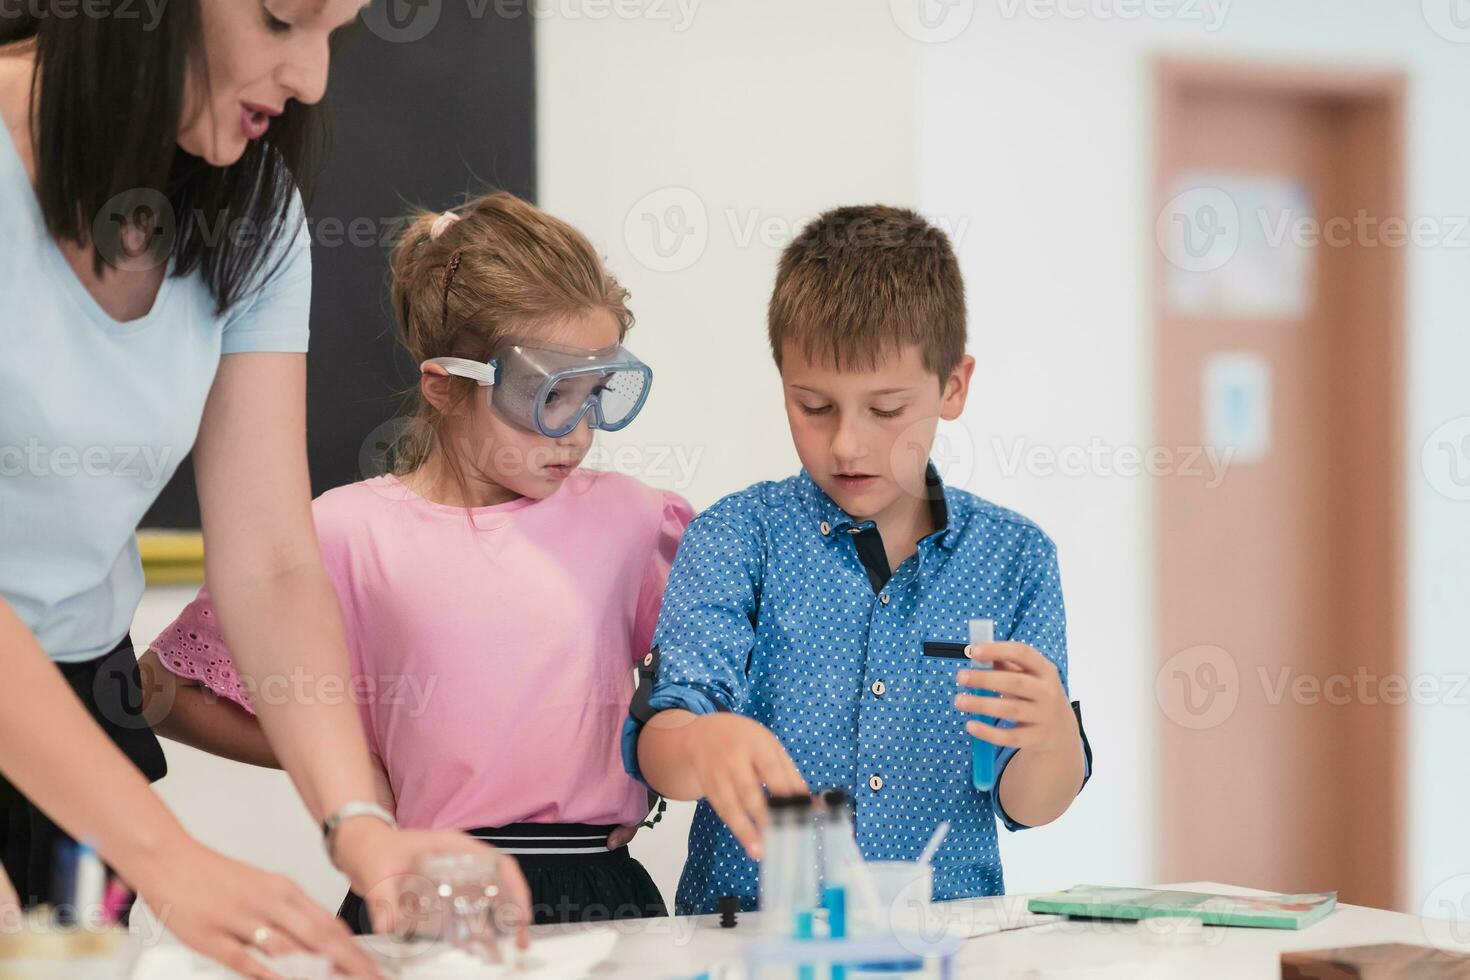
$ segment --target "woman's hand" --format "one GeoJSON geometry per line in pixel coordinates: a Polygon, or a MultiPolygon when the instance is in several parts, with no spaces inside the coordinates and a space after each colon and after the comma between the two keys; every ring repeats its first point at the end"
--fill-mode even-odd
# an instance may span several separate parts
{"type": "Polygon", "coordinates": [[[72,838],[94,840],[101,858],[138,892],[166,927],[188,946],[250,977],[274,977],[249,951],[258,944],[268,954],[302,951],[328,957],[339,971],[355,977],[378,977],[370,957],[353,942],[345,926],[315,904],[291,881],[228,859],[190,837],[147,784],[142,775],[92,719],[29,631],[0,599],[0,673],[8,681],[0,687],[0,765],[14,785],[42,811],[53,815],[72,838]]]}
{"type": "Polygon", "coordinates": [[[505,932],[516,934],[516,944],[521,950],[530,946],[530,893],[522,872],[513,857],[467,835],[454,831],[395,830],[371,817],[359,817],[345,821],[335,832],[333,853],[337,866],[351,881],[354,891],[365,900],[376,933],[398,932],[401,896],[414,875],[414,865],[421,855],[449,853],[495,853],[498,859],[500,900],[495,916],[505,932]]]}
{"type": "Polygon", "coordinates": [[[353,977],[380,977],[369,955],[353,941],[346,925],[310,900],[291,880],[236,862],[189,839],[181,848],[170,848],[153,869],[132,873],[129,878],[156,917],[183,943],[245,977],[274,979],[278,977],[253,951],[273,957],[294,952],[328,957],[337,971],[353,977]]]}

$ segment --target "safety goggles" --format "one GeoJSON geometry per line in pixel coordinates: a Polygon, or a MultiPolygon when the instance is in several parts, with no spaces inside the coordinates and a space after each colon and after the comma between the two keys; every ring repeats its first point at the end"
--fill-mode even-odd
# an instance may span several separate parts
{"type": "Polygon", "coordinates": [[[648,396],[652,379],[651,369],[619,344],[595,351],[516,345],[504,348],[486,363],[463,358],[443,357],[423,361],[421,371],[435,365],[451,375],[467,378],[488,389],[489,404],[509,422],[551,438],[559,438],[573,431],[586,417],[590,428],[614,431],[624,428],[637,416],[648,396]]]}

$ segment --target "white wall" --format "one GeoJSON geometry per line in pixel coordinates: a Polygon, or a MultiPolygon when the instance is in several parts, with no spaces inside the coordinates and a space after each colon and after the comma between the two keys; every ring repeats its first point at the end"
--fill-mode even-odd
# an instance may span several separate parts
{"type": "MultiPolygon", "coordinates": [[[[636,427],[603,443],[631,454],[610,463],[656,485],[679,490],[699,508],[758,480],[785,477],[799,467],[787,433],[779,381],[766,346],[764,314],[780,249],[806,219],[835,204],[881,200],[911,206],[916,203],[914,116],[917,49],[895,27],[884,4],[765,0],[705,0],[685,30],[655,19],[591,21],[555,17],[537,25],[541,204],[588,233],[630,291],[638,323],[628,344],[657,368],[654,395],[636,427]],[[650,221],[661,226],[667,258],[655,251],[650,221]],[[693,229],[675,251],[674,227],[693,229]]],[[[676,805],[657,829],[643,832],[632,846],[671,902],[684,857],[691,805],[676,805]]]]}
{"type": "MultiPolygon", "coordinates": [[[[604,444],[631,454],[606,461],[707,505],[723,493],[795,470],[774,371],[764,345],[764,310],[780,246],[806,218],[833,204],[872,201],[917,205],[954,233],[965,269],[979,382],[964,424],[946,427],[949,478],[1038,520],[1058,542],[1071,623],[1072,682],[1098,749],[1098,777],[1058,826],[1001,837],[1011,891],[1092,881],[1143,882],[1152,879],[1153,761],[1151,500],[1142,480],[1006,474],[996,457],[1023,439],[1031,446],[1149,446],[1153,429],[1147,277],[1151,266],[1149,60],[1156,53],[1244,54],[1407,69],[1411,72],[1410,215],[1470,216],[1470,138],[1462,94],[1470,90],[1470,47],[1433,34],[1412,0],[1233,0],[1218,31],[1193,21],[1047,18],[1048,0],[959,0],[946,9],[974,17],[955,38],[938,44],[879,0],[703,0],[686,22],[672,3],[668,19],[556,16],[539,22],[541,203],[588,232],[630,290],[640,322],[629,344],[658,368],[656,392],[637,428],[604,444]],[[654,250],[648,220],[663,223],[665,256],[654,250]]],[[[1435,248],[1410,255],[1409,457],[1397,462],[1411,507],[1410,645],[1414,672],[1440,676],[1468,670],[1464,637],[1470,634],[1470,503],[1457,501],[1453,470],[1421,470],[1419,449],[1442,422],[1462,420],[1436,443],[1470,430],[1470,331],[1464,330],[1470,249],[1435,248]]],[[[292,873],[333,908],[343,891],[285,779],[170,747],[174,772],[161,789],[192,829],[234,854],[292,873]]],[[[1412,905],[1469,891],[1470,841],[1462,830],[1470,799],[1470,711],[1447,703],[1415,710],[1411,750],[1412,905]]],[[[671,899],[684,854],[687,807],[633,845],[671,899]]],[[[191,592],[150,592],[134,633],[144,643],[176,613],[191,592]]],[[[1059,0],[1066,10],[1130,10],[1129,0],[1059,0]]],[[[1153,9],[1210,9],[1200,2],[1157,0],[1153,9]]]]}
{"type": "MultiPolygon", "coordinates": [[[[1124,19],[1119,14],[1146,8],[1126,0],[997,0],[953,5],[951,30],[971,11],[974,19],[951,41],[922,45],[920,115],[920,202],[928,213],[971,215],[976,223],[961,246],[975,350],[993,370],[964,419],[980,449],[974,488],[1037,518],[1058,541],[1069,608],[1074,693],[1084,698],[1099,757],[1098,777],[1059,826],[1015,837],[1005,849],[1009,888],[1021,890],[1085,880],[1135,881],[1149,876],[1154,796],[1150,735],[1159,721],[1153,698],[1151,503],[1146,480],[1003,474],[991,439],[1047,446],[1149,446],[1152,436],[1152,328],[1146,291],[1152,264],[1150,62],[1158,54],[1246,57],[1409,71],[1409,217],[1470,216],[1470,135],[1463,98],[1470,81],[1470,31],[1435,33],[1428,18],[1445,25],[1450,3],[1376,0],[1226,0],[1218,28],[1205,0],[1161,0],[1148,6],[1164,17],[1124,19]]],[[[1413,675],[1433,675],[1448,693],[1470,667],[1464,637],[1470,633],[1470,505],[1436,490],[1460,491],[1442,454],[1421,470],[1420,447],[1441,422],[1460,420],[1435,443],[1470,433],[1470,334],[1465,331],[1469,253],[1463,233],[1457,245],[1410,252],[1407,458],[1384,462],[1400,474],[1410,506],[1409,648],[1413,675]]],[[[1458,703],[1414,708],[1411,747],[1411,907],[1417,911],[1439,883],[1470,871],[1470,839],[1462,832],[1470,795],[1470,715],[1461,692],[1458,703]]],[[[1464,897],[1470,879],[1460,878],[1433,895],[1464,897]]],[[[1463,472],[1470,476],[1470,442],[1455,446],[1463,472]]]]}
{"type": "Polygon", "coordinates": [[[1151,880],[1153,793],[1148,748],[1153,717],[1146,487],[1140,482],[1108,477],[1006,476],[1002,463],[1017,446],[1086,446],[1094,436],[1116,445],[1147,445],[1149,354],[1143,339],[1138,205],[1148,170],[1145,149],[1119,133],[1138,133],[1145,107],[1135,93],[1138,73],[1116,49],[1095,42],[1079,57],[1028,41],[1015,27],[982,21],[951,42],[925,48],[920,99],[921,201],[927,213],[969,215],[974,224],[959,246],[969,299],[971,346],[980,365],[961,431],[976,460],[970,489],[1036,519],[1057,542],[1069,619],[1069,679],[1097,753],[1097,776],[1059,823],[1001,839],[1009,891],[1059,888],[1082,882],[1125,883],[1151,880]]]}

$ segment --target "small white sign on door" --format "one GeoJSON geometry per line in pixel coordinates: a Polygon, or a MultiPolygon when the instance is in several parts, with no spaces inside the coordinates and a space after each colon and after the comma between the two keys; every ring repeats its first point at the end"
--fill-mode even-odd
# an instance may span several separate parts
{"type": "Polygon", "coordinates": [[[1303,183],[1285,175],[1261,175],[1188,172],[1172,181],[1171,197],[1156,221],[1156,237],[1166,259],[1167,308],[1175,315],[1234,318],[1298,319],[1311,311],[1315,282],[1313,226],[1310,195],[1303,183]]]}
{"type": "Polygon", "coordinates": [[[1271,370],[1265,359],[1259,355],[1243,352],[1221,352],[1209,356],[1205,360],[1201,387],[1205,445],[1230,453],[1230,463],[1249,463],[1261,460],[1269,453],[1272,439],[1271,370]]]}

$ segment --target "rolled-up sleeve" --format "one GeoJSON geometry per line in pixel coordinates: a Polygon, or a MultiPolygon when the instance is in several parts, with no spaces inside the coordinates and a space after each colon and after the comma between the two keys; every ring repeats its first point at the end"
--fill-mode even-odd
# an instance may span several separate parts
{"type": "Polygon", "coordinates": [[[697,715],[742,710],[747,695],[747,661],[755,639],[755,618],[764,557],[763,533],[751,515],[718,505],[690,522],[671,570],[654,636],[654,649],[645,657],[638,688],[622,733],[622,754],[626,772],[642,781],[637,755],[637,741],[645,723],[660,710],[683,709],[697,715]]]}
{"type": "MultiPolygon", "coordinates": [[[[1018,604],[1008,639],[1027,644],[1042,654],[1056,666],[1065,692],[1068,688],[1068,658],[1066,634],[1066,617],[1056,550],[1052,541],[1038,529],[1026,551],[1026,570],[1021,584],[1018,604]]],[[[1002,747],[996,757],[996,791],[993,796],[994,809],[1004,826],[1011,831],[1027,829],[1027,825],[1016,822],[1004,811],[998,788],[1005,769],[1018,751],[1016,747],[1002,747]]],[[[1073,704],[1084,747],[1084,787],[1092,772],[1092,753],[1081,727],[1080,704],[1073,704]]],[[[1000,727],[1014,727],[1012,722],[1002,722],[1000,727]]]]}

